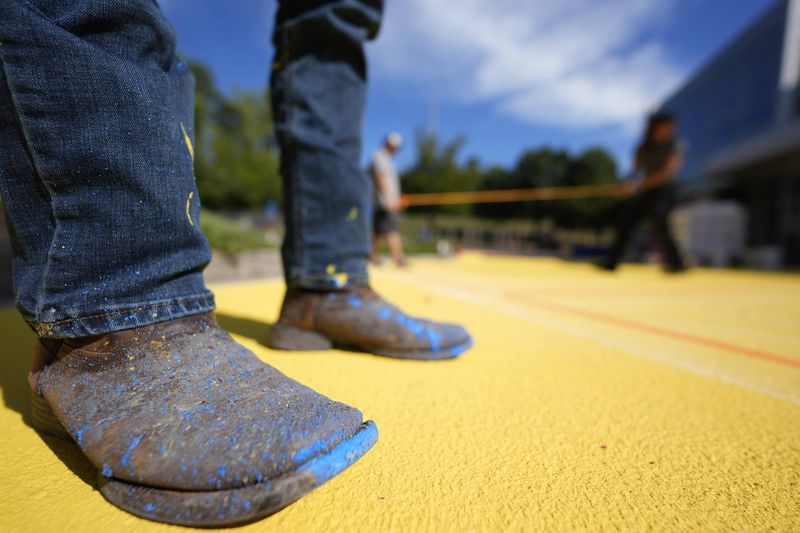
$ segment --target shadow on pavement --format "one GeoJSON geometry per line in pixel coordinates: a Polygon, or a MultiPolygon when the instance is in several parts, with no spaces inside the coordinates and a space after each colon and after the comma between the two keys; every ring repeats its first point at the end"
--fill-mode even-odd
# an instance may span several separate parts
{"type": "MultiPolygon", "coordinates": [[[[31,427],[29,418],[30,392],[27,379],[33,345],[36,338],[34,334],[13,308],[0,309],[0,329],[3,333],[4,350],[0,360],[0,386],[5,407],[17,412],[22,416],[22,420],[32,431],[36,431],[31,427]]],[[[76,475],[84,482],[96,489],[96,470],[75,444],[66,442],[56,438],[38,433],[43,441],[60,460],[76,475]]]]}
{"type": "Polygon", "coordinates": [[[271,332],[272,324],[246,318],[233,316],[220,313],[216,313],[216,317],[219,324],[222,328],[233,334],[242,336],[254,340],[263,346],[267,346],[267,341],[271,332]]]}

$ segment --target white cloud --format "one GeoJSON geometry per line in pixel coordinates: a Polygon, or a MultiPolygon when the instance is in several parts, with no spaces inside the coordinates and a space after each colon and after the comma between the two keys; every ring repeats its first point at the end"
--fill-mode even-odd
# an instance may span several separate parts
{"type": "Polygon", "coordinates": [[[439,97],[468,102],[490,102],[498,112],[526,121],[569,129],[618,127],[626,131],[639,127],[642,116],[676,87],[683,73],[667,56],[662,44],[649,35],[670,12],[671,0],[458,0],[396,0],[388,2],[383,32],[371,51],[371,67],[376,76],[410,82],[439,97]]]}

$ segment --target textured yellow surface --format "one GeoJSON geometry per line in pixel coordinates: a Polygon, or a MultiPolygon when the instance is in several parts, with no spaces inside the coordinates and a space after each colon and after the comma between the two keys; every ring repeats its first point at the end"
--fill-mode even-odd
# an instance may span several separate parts
{"type": "MultiPolygon", "coordinates": [[[[360,407],[381,429],[378,445],[351,469],[281,513],[240,529],[250,531],[498,531],[585,530],[800,531],[800,276],[701,271],[670,278],[651,267],[627,267],[614,276],[593,271],[590,267],[547,260],[491,257],[470,253],[454,261],[419,260],[408,272],[385,268],[373,274],[377,289],[413,313],[465,323],[474,334],[477,346],[457,361],[437,363],[403,362],[338,351],[296,354],[272,352],[260,344],[277,312],[283,286],[276,280],[216,286],[221,322],[268,363],[333,397],[360,407]]],[[[0,313],[4,349],[0,367],[2,441],[0,445],[0,531],[140,531],[179,529],[137,519],[107,504],[94,488],[92,468],[71,445],[39,436],[22,421],[27,405],[25,374],[32,337],[11,309],[0,313]]]]}

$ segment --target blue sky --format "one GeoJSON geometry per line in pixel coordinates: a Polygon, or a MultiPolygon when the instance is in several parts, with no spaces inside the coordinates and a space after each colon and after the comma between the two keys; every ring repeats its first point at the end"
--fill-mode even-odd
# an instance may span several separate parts
{"type": "MultiPolygon", "coordinates": [[[[476,156],[485,164],[513,164],[523,149],[545,145],[578,151],[591,146],[605,146],[626,166],[644,114],[679,87],[689,76],[776,0],[485,0],[388,0],[382,32],[376,42],[369,44],[370,82],[364,132],[365,157],[375,148],[388,130],[397,130],[409,141],[400,156],[401,167],[413,160],[413,136],[418,127],[433,128],[444,140],[463,134],[468,140],[462,156],[476,156]]],[[[160,0],[165,13],[176,28],[180,52],[209,64],[223,90],[262,89],[266,85],[272,49],[270,39],[275,0],[160,0]]]]}

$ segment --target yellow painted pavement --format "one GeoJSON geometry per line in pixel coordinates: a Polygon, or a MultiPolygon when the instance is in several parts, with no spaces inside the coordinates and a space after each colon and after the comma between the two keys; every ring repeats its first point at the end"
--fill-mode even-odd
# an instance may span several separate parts
{"type": "MultiPolygon", "coordinates": [[[[270,351],[261,344],[277,312],[283,286],[277,279],[215,286],[221,322],[269,364],[332,397],[355,405],[378,424],[381,434],[378,445],[352,468],[276,516],[237,529],[253,531],[800,531],[800,280],[799,276],[698,270],[683,276],[666,277],[653,267],[631,266],[614,275],[559,261],[466,254],[455,261],[419,260],[406,272],[387,267],[374,272],[375,288],[413,313],[464,323],[473,333],[477,346],[457,361],[434,363],[396,361],[340,351],[295,354],[270,351]]],[[[138,519],[107,504],[95,489],[93,469],[71,445],[39,435],[23,422],[27,404],[25,375],[32,336],[12,310],[0,311],[3,345],[0,372],[3,408],[0,412],[0,531],[144,531],[178,529],[138,519]]]]}

